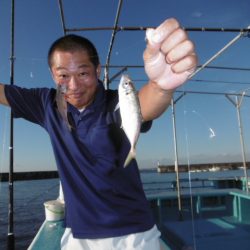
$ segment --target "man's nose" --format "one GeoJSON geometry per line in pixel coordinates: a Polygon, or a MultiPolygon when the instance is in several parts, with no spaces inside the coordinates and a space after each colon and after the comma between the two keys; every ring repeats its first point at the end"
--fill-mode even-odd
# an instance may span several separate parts
{"type": "Polygon", "coordinates": [[[76,78],[77,77],[72,76],[70,79],[69,83],[68,84],[68,88],[71,90],[76,90],[78,87],[78,82],[76,78]]]}

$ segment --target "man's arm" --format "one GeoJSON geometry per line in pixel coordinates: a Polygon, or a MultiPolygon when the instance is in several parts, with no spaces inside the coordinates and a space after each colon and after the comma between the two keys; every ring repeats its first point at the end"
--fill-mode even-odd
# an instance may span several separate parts
{"type": "Polygon", "coordinates": [[[197,65],[197,57],[194,50],[194,45],[188,38],[187,34],[180,26],[177,20],[173,19],[168,19],[155,29],[148,29],[146,33],[147,42],[147,46],[144,52],[144,58],[145,70],[148,76],[149,80],[148,84],[144,85],[139,92],[139,97],[142,115],[145,121],[154,119],[158,117],[166,110],[170,103],[173,93],[177,87],[181,86],[195,69],[197,65]]]}
{"type": "Polygon", "coordinates": [[[8,106],[9,106],[9,104],[6,98],[4,88],[4,84],[1,84],[0,82],[0,104],[2,104],[8,106]]]}
{"type": "Polygon", "coordinates": [[[142,117],[143,117],[143,121],[146,121],[153,120],[159,117],[168,107],[171,101],[172,95],[174,91],[175,90],[164,90],[160,88],[157,84],[153,82],[149,82],[149,83],[145,85],[140,89],[139,93],[139,97],[141,109],[142,117]]]}

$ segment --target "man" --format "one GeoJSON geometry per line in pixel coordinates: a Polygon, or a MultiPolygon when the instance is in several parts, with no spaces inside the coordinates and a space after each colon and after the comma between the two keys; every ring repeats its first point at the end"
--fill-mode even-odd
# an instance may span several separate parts
{"type": "MultiPolygon", "coordinates": [[[[66,229],[61,242],[62,249],[89,249],[94,250],[127,249],[146,250],[159,249],[159,232],[156,227],[149,207],[142,188],[137,164],[134,159],[126,168],[122,166],[130,148],[128,140],[120,127],[121,123],[119,110],[114,110],[118,100],[116,91],[105,91],[99,79],[100,73],[100,65],[98,55],[94,46],[89,40],[75,35],[69,35],[55,41],[49,50],[48,61],[53,78],[57,86],[66,86],[65,97],[67,104],[67,115],[68,127],[63,119],[62,113],[58,112],[59,104],[56,100],[56,90],[44,88],[26,89],[15,86],[0,85],[0,103],[11,107],[15,117],[21,117],[42,126],[49,133],[55,156],[62,185],[66,207],[65,225],[66,229]]],[[[150,81],[139,90],[139,98],[143,120],[141,132],[149,130],[152,121],[161,115],[169,105],[174,90],[186,81],[197,65],[197,58],[194,50],[194,46],[175,19],[168,19],[155,30],[151,29],[147,30],[147,46],[144,52],[145,69],[150,81]]]]}

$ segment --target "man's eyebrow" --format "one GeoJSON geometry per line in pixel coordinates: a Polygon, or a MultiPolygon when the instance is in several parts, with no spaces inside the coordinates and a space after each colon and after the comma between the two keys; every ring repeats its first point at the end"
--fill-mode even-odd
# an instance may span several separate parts
{"type": "Polygon", "coordinates": [[[92,67],[88,64],[83,64],[78,67],[79,68],[88,68],[92,67]]]}
{"type": "MultiPolygon", "coordinates": [[[[83,65],[78,66],[78,68],[90,68],[90,65],[86,64],[81,64],[83,65]]],[[[59,66],[54,69],[59,70],[66,70],[68,69],[62,66],[59,66]]]]}

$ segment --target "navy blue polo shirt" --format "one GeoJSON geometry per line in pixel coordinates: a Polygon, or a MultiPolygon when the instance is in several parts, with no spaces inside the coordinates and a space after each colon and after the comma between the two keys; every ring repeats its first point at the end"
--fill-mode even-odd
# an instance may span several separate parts
{"type": "MultiPolygon", "coordinates": [[[[119,110],[113,111],[118,101],[117,91],[105,91],[100,82],[94,102],[86,108],[83,112],[79,112],[76,108],[68,104],[69,117],[73,128],[70,132],[59,114],[56,107],[55,98],[56,90],[45,88],[26,89],[15,86],[5,85],[5,94],[15,118],[20,117],[42,126],[48,133],[50,137],[64,194],[66,207],[65,226],[71,228],[75,238],[97,238],[114,237],[148,230],[153,226],[154,222],[148,202],[143,191],[137,164],[134,159],[125,169],[123,165],[130,148],[130,144],[121,127],[121,122],[119,110]]],[[[149,130],[151,122],[143,124],[143,130],[149,130]]]]}

